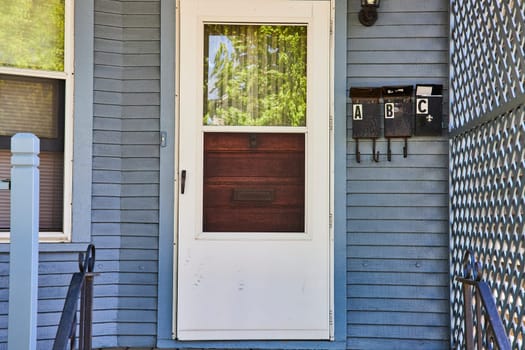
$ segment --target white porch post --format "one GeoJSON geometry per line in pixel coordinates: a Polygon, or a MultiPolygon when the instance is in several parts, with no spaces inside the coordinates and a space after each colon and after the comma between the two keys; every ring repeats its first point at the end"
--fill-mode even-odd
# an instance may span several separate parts
{"type": "Polygon", "coordinates": [[[12,163],[11,174],[11,217],[10,246],[8,338],[8,350],[36,350],[38,273],[39,198],[39,160],[38,156],[40,147],[39,140],[34,134],[21,133],[13,136],[11,140],[12,163]]]}

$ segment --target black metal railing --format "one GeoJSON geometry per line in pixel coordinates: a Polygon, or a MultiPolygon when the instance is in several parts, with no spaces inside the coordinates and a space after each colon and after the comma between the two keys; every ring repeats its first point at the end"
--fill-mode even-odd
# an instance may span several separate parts
{"type": "Polygon", "coordinates": [[[511,346],[502,321],[498,312],[495,301],[488,283],[482,280],[481,264],[476,261],[472,252],[467,251],[464,256],[463,264],[464,268],[463,273],[465,277],[456,277],[456,280],[463,284],[463,298],[465,330],[465,342],[466,350],[482,349],[497,350],[511,350],[511,346]],[[475,308],[475,316],[472,309],[475,308]]]}
{"type": "Polygon", "coordinates": [[[78,344],[78,350],[91,350],[92,325],[93,288],[95,256],[95,246],[90,244],[85,253],[79,252],[79,272],[74,273],[71,279],[58,328],[53,346],[53,350],[66,350],[69,344],[71,350],[76,349],[75,346],[77,323],[77,313],[78,301],[80,298],[80,312],[78,344]]]}

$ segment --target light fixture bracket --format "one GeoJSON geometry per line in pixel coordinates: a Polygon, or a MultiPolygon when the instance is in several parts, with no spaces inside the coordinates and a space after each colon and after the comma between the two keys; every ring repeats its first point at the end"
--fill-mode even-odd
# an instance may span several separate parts
{"type": "Polygon", "coordinates": [[[379,0],[375,1],[363,0],[361,2],[361,9],[358,16],[360,23],[365,26],[372,26],[376,21],[378,17],[377,10],[379,6],[379,0]]]}

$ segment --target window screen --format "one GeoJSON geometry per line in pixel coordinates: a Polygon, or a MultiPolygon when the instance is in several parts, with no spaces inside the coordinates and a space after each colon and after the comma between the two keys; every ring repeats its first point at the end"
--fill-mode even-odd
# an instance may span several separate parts
{"type": "MultiPolygon", "coordinates": [[[[62,230],[63,206],[63,170],[64,138],[64,81],[60,80],[4,75],[0,75],[0,179],[10,178],[10,140],[12,135],[21,132],[31,132],[40,138],[40,231],[56,232],[62,230]]],[[[9,231],[10,216],[9,211],[9,191],[0,191],[0,230],[9,231]]]]}

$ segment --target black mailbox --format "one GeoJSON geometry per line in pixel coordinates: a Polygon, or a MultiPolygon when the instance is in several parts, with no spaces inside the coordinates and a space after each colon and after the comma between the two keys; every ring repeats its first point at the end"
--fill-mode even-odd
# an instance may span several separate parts
{"type": "Polygon", "coordinates": [[[352,137],[356,139],[356,158],[357,162],[360,162],[359,144],[359,139],[364,138],[368,138],[373,139],[373,158],[376,162],[380,160],[375,150],[376,139],[380,137],[381,133],[381,107],[380,103],[381,93],[381,88],[350,88],[350,95],[352,102],[352,137]]]}
{"type": "Polygon", "coordinates": [[[384,134],[388,141],[388,160],[391,160],[390,138],[405,138],[405,145],[403,151],[405,157],[407,157],[407,138],[412,136],[413,132],[413,121],[414,117],[412,97],[413,93],[413,86],[388,86],[383,88],[382,92],[384,103],[384,134]]]}
{"type": "Polygon", "coordinates": [[[402,86],[398,87],[383,87],[384,111],[384,119],[385,137],[389,138],[404,137],[410,137],[413,133],[413,109],[412,100],[413,86],[402,86]]]}
{"type": "Polygon", "coordinates": [[[416,110],[415,119],[415,135],[420,136],[440,136],[442,133],[442,114],[443,106],[442,85],[416,85],[415,110],[416,110]]]}
{"type": "Polygon", "coordinates": [[[380,88],[350,88],[350,96],[352,100],[352,134],[353,138],[379,138],[381,130],[381,108],[380,104],[381,90],[380,88]]]}

